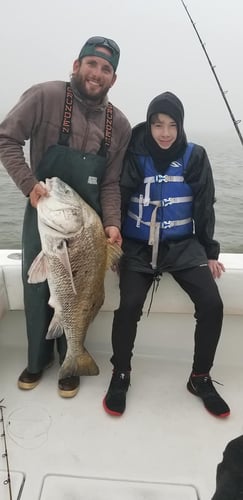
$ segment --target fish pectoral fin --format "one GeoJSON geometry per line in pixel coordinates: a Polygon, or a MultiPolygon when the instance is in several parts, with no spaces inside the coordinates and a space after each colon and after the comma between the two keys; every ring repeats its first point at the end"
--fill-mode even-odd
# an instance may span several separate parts
{"type": "Polygon", "coordinates": [[[123,252],[120,246],[116,243],[112,244],[108,242],[107,243],[107,260],[106,269],[108,269],[113,266],[117,264],[123,253],[123,252]]]}
{"type": "Polygon", "coordinates": [[[60,315],[59,315],[56,313],[54,313],[54,315],[49,325],[48,331],[46,335],[46,339],[52,339],[56,338],[61,337],[64,332],[63,325],[62,327],[61,320],[60,315]]]}
{"type": "Polygon", "coordinates": [[[43,282],[47,279],[48,273],[48,264],[47,259],[43,251],[41,251],[34,260],[31,265],[28,271],[28,283],[33,284],[43,282]]]}
{"type": "Polygon", "coordinates": [[[60,261],[66,270],[70,278],[73,291],[76,296],[77,294],[77,292],[74,284],[71,266],[70,263],[69,257],[67,244],[65,240],[62,240],[59,245],[59,251],[57,252],[57,256],[60,261]]]}

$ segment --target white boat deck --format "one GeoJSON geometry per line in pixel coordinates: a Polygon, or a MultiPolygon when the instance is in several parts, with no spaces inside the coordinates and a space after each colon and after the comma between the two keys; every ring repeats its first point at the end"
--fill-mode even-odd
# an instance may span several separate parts
{"type": "MultiPolygon", "coordinates": [[[[86,344],[100,366],[100,375],[96,377],[83,377],[78,396],[69,400],[59,398],[57,391],[58,363],[46,371],[39,385],[32,391],[20,391],[17,387],[17,377],[26,365],[26,344],[19,259],[9,259],[8,255],[17,252],[1,250],[0,255],[0,337],[0,400],[4,398],[4,416],[12,489],[12,500],[173,500],[210,500],[215,490],[216,468],[228,441],[243,433],[243,402],[242,393],[243,371],[243,255],[224,255],[220,257],[228,270],[218,283],[225,303],[225,315],[222,335],[211,376],[225,385],[216,387],[230,405],[232,413],[227,419],[216,419],[205,410],[200,400],[187,392],[186,383],[191,369],[194,323],[191,303],[168,274],[163,277],[149,316],[144,315],[139,327],[133,366],[131,385],[127,398],[127,410],[122,417],[111,417],[104,412],[102,403],[111,375],[110,357],[111,353],[110,334],[113,311],[118,300],[118,280],[114,274],[108,273],[106,285],[107,294],[105,304],[89,330],[86,344]]],[[[8,485],[3,482],[7,477],[3,438],[0,442],[0,500],[10,500],[8,485]]]]}

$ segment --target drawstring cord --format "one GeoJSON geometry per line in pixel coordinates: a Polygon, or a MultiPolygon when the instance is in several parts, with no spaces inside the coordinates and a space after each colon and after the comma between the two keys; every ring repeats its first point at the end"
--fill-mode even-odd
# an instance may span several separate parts
{"type": "Polygon", "coordinates": [[[157,292],[161,277],[161,275],[154,275],[153,280],[152,291],[151,298],[147,313],[147,317],[148,317],[150,312],[154,296],[154,292],[155,293],[157,292]]]}

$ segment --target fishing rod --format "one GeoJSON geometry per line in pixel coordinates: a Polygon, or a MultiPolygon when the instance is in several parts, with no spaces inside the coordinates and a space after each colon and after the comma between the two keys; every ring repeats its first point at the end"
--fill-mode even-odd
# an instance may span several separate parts
{"type": "Polygon", "coordinates": [[[196,25],[193,20],[188,10],[188,9],[183,0],[181,0],[181,2],[186,12],[195,31],[200,43],[203,50],[205,54],[209,64],[217,83],[230,115],[239,138],[242,146],[243,146],[243,138],[240,130],[238,126],[238,124],[242,121],[240,120],[236,120],[226,97],[226,92],[228,91],[224,91],[221,85],[218,77],[215,70],[215,66],[212,63],[205,47],[205,43],[202,40],[196,27],[196,25]]]}
{"type": "Polygon", "coordinates": [[[1,414],[0,417],[0,421],[2,424],[2,432],[1,437],[3,438],[4,446],[4,452],[2,455],[3,458],[6,458],[7,477],[3,482],[4,485],[8,485],[9,489],[9,500],[13,500],[12,491],[9,462],[8,457],[7,445],[5,429],[3,412],[3,408],[5,408],[6,407],[2,405],[3,399],[0,402],[0,410],[1,414]]]}

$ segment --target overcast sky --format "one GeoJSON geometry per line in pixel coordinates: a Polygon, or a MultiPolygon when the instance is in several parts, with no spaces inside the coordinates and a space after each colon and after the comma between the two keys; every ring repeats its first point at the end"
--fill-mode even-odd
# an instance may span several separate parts
{"type": "MultiPolygon", "coordinates": [[[[23,91],[33,84],[43,81],[60,79],[68,80],[73,62],[86,39],[94,35],[103,35],[115,39],[121,48],[121,54],[117,80],[109,96],[112,102],[123,110],[133,125],[145,119],[147,106],[154,96],[164,91],[169,90],[177,94],[184,103],[186,117],[185,121],[186,131],[227,131],[234,134],[234,127],[208,63],[188,17],[180,0],[11,0],[1,3],[0,34],[1,73],[0,84],[0,114],[2,118],[15,103],[23,91]]],[[[224,89],[228,91],[227,96],[235,118],[243,120],[243,0],[186,0],[186,4],[201,36],[224,89]]],[[[241,132],[243,127],[240,123],[241,132]]]]}

